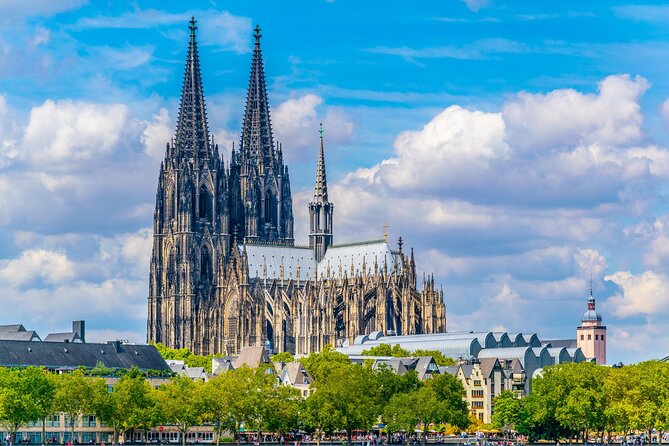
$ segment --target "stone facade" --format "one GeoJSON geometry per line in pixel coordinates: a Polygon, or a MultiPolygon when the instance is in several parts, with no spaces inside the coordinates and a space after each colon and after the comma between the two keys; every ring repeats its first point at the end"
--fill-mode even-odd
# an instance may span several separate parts
{"type": "Polygon", "coordinates": [[[341,345],[359,335],[376,331],[404,334],[444,332],[446,328],[443,291],[435,287],[434,277],[424,277],[419,291],[414,256],[403,251],[401,238],[397,249],[391,249],[386,239],[337,246],[333,244],[333,205],[328,199],[322,129],[320,137],[315,193],[308,209],[310,221],[309,246],[294,246],[292,200],[288,167],[283,163],[282,146],[273,140],[260,43],[260,31],[257,27],[240,146],[233,147],[230,164],[224,165],[213,137],[209,134],[196,38],[196,24],[192,19],[188,52],[176,132],[173,140],[167,144],[165,158],[160,170],[154,218],[154,235],[148,304],[148,339],[175,348],[188,348],[199,354],[219,353],[236,354],[245,346],[267,346],[274,352],[287,351],[304,354],[319,350],[328,344],[341,345]]]}

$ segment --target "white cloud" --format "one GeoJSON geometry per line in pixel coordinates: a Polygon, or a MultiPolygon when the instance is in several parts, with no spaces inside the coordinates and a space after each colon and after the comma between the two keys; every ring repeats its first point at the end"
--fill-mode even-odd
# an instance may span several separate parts
{"type": "Polygon", "coordinates": [[[199,15],[201,39],[202,44],[207,45],[214,45],[219,47],[224,50],[229,50],[239,53],[245,53],[251,50],[250,46],[252,26],[250,18],[237,16],[230,14],[227,10],[219,13],[212,13],[206,12],[199,15]]]}
{"type": "Polygon", "coordinates": [[[318,134],[319,124],[323,122],[324,130],[324,136],[327,146],[345,144],[350,140],[354,130],[354,125],[342,109],[324,106],[323,98],[314,94],[306,94],[299,97],[289,99],[279,104],[272,116],[272,121],[278,141],[282,143],[285,153],[290,157],[297,160],[297,155],[311,149],[314,154],[318,145],[318,134]]]}
{"type": "Polygon", "coordinates": [[[50,284],[58,284],[66,281],[74,276],[74,270],[73,265],[64,253],[37,249],[39,250],[28,250],[21,253],[20,257],[10,260],[0,261],[0,279],[13,286],[19,286],[41,279],[50,284]]]}
{"type": "Polygon", "coordinates": [[[163,160],[165,156],[166,144],[172,139],[173,125],[169,113],[166,108],[161,108],[158,114],[153,116],[153,122],[144,122],[145,128],[141,137],[141,141],[144,145],[145,151],[151,158],[158,160],[163,160]]]}
{"type": "Polygon", "coordinates": [[[638,274],[633,274],[627,271],[619,271],[612,274],[605,276],[605,280],[612,281],[621,289],[621,293],[617,293],[606,301],[607,305],[613,308],[614,314],[619,317],[628,317],[638,315],[655,316],[664,315],[669,305],[669,279],[666,275],[649,271],[638,274]]]}
{"type": "Polygon", "coordinates": [[[226,11],[204,10],[192,10],[182,13],[171,13],[153,9],[137,10],[116,16],[108,16],[86,17],[79,20],[72,28],[79,29],[117,28],[122,29],[137,29],[176,25],[180,25],[183,29],[183,33],[188,32],[187,25],[192,15],[197,19],[200,36],[199,40],[200,44],[216,46],[223,50],[241,53],[249,52],[251,48],[252,26],[250,17],[236,16],[226,11]]]}
{"type": "Polygon", "coordinates": [[[647,80],[639,76],[632,78],[627,74],[606,77],[599,85],[599,94],[584,94],[571,89],[559,90],[544,94],[519,93],[505,104],[503,111],[508,133],[507,141],[513,146],[526,151],[534,151],[545,150],[550,147],[597,143],[604,145],[617,145],[638,142],[642,136],[641,125],[643,120],[638,99],[650,86],[647,80]]]}
{"type": "Polygon", "coordinates": [[[7,102],[5,95],[0,95],[0,167],[4,167],[12,162],[19,154],[16,145],[17,130],[15,124],[11,118],[12,112],[7,102]]]}
{"type": "Polygon", "coordinates": [[[0,22],[14,20],[18,18],[22,18],[34,16],[50,16],[62,12],[77,8],[86,3],[86,0],[61,0],[56,2],[36,0],[4,0],[0,2],[0,22]]]}
{"type": "Polygon", "coordinates": [[[129,111],[127,106],[122,104],[96,104],[66,100],[55,101],[47,100],[40,106],[32,108],[28,125],[25,130],[22,147],[24,156],[37,163],[45,165],[52,163],[70,163],[99,157],[111,153],[117,146],[123,133],[127,128],[129,111]]]}
{"type": "Polygon", "coordinates": [[[477,12],[482,8],[486,6],[490,3],[490,0],[463,0],[467,7],[473,12],[477,12]]]}

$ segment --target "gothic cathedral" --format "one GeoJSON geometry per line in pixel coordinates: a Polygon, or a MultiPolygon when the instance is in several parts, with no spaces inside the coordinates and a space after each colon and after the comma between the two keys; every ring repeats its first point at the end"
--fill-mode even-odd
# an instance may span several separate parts
{"type": "Polygon", "coordinates": [[[273,139],[260,42],[260,29],[256,27],[250,77],[239,148],[233,147],[229,165],[223,163],[213,136],[209,134],[196,37],[195,19],[190,21],[190,38],[175,136],[166,148],[165,160],[161,163],[156,200],[148,305],[148,340],[163,343],[172,348],[188,348],[198,354],[237,354],[242,347],[265,345],[273,352],[287,351],[302,354],[318,351],[328,344],[347,345],[357,336],[379,331],[388,334],[414,334],[444,332],[446,327],[443,291],[435,288],[434,277],[423,278],[419,291],[413,251],[408,255],[403,252],[401,237],[396,251],[389,246],[387,238],[344,245],[333,244],[333,204],[328,198],[322,128],[320,135],[314,197],[308,208],[310,225],[309,246],[294,246],[292,200],[288,167],[284,165],[281,146],[273,139]]]}

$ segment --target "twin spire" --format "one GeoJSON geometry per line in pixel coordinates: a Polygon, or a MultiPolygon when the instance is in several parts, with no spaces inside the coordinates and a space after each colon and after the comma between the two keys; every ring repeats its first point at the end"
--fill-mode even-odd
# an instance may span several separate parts
{"type": "MultiPolygon", "coordinates": [[[[179,152],[192,156],[211,156],[211,146],[209,135],[201,73],[196,37],[196,19],[192,17],[189,24],[190,36],[175,137],[175,145],[179,152]]],[[[270,156],[273,149],[273,139],[264,70],[264,66],[260,44],[261,34],[259,25],[254,30],[255,41],[242,130],[241,152],[242,156],[255,158],[270,156]]],[[[328,202],[323,142],[323,127],[321,122],[319,131],[320,135],[314,198],[315,202],[328,202]]]]}
{"type": "Polygon", "coordinates": [[[211,157],[211,151],[201,73],[196,37],[197,28],[195,19],[193,16],[189,25],[190,37],[183,83],[175,137],[175,146],[181,154],[193,157],[211,157]]]}
{"type": "Polygon", "coordinates": [[[273,139],[264,70],[264,66],[260,44],[261,35],[259,26],[256,26],[254,32],[255,41],[244,116],[242,128],[241,146],[240,150],[243,157],[257,160],[263,158],[269,158],[273,152],[273,139]]]}

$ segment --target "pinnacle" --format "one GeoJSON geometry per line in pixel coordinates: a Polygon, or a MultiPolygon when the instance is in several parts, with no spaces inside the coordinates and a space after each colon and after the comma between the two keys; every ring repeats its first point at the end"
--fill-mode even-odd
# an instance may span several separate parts
{"type": "Polygon", "coordinates": [[[253,54],[242,129],[240,152],[244,158],[258,160],[271,158],[274,144],[273,139],[264,70],[264,66],[260,44],[260,27],[256,26],[254,33],[255,43],[253,54]]]}
{"type": "Polygon", "coordinates": [[[327,202],[328,200],[327,184],[324,155],[323,138],[323,127],[321,122],[319,132],[320,133],[319,144],[317,166],[316,178],[314,194],[314,202],[327,202]]]}
{"type": "Polygon", "coordinates": [[[191,157],[212,157],[209,137],[204,96],[196,37],[197,24],[193,16],[189,23],[190,37],[178,116],[175,137],[175,144],[178,152],[183,155],[191,157]]]}

